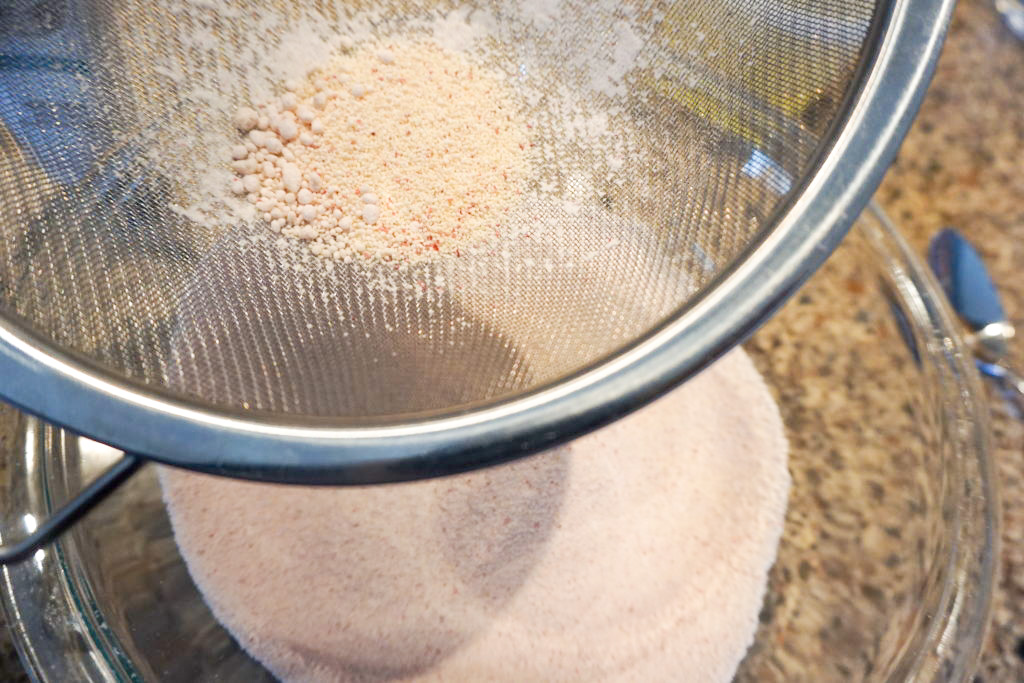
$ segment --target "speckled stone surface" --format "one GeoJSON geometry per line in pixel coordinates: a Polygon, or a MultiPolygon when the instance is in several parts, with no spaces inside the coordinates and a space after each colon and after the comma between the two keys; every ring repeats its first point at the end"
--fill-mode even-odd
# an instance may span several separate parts
{"type": "MultiPolygon", "coordinates": [[[[877,197],[919,254],[937,228],[955,224],[979,245],[1004,290],[1010,317],[1024,325],[1024,280],[1018,272],[1024,267],[1024,66],[1024,48],[1003,27],[988,0],[961,0],[936,77],[921,114],[877,197]]],[[[994,423],[997,465],[1003,496],[1002,578],[995,605],[994,621],[977,680],[992,683],[1024,680],[1024,430],[996,408],[994,423]]],[[[801,382],[801,371],[820,380],[820,368],[798,359],[786,364],[792,392],[799,392],[805,405],[832,401],[834,393],[818,380],[801,382]]],[[[0,680],[18,683],[27,679],[4,631],[0,637],[0,680]]],[[[842,563],[825,558],[819,567],[796,560],[793,570],[801,579],[813,583],[815,571],[826,577],[851,570],[842,563]]],[[[765,618],[781,625],[799,605],[781,603],[768,606],[765,618]]],[[[858,634],[839,629],[833,636],[850,641],[850,662],[856,667],[858,634]]],[[[860,590],[859,598],[876,599],[874,584],[850,582],[860,590]]],[[[849,329],[829,329],[825,334],[861,334],[860,321],[851,321],[849,329]]],[[[883,493],[868,477],[858,495],[879,496],[883,493]]],[[[890,424],[878,427],[896,432],[907,416],[895,410],[890,424]]],[[[808,477],[815,486],[821,473],[812,468],[796,475],[808,477]]],[[[853,377],[865,370],[851,367],[833,370],[853,377]]],[[[754,344],[771,344],[771,329],[754,344]]],[[[842,511],[833,509],[828,514],[842,524],[842,511]]],[[[1024,343],[1015,348],[1018,358],[1024,359],[1024,343]]],[[[864,672],[850,669],[852,679],[864,672]]],[[[800,490],[813,493],[812,485],[800,490]]]]}

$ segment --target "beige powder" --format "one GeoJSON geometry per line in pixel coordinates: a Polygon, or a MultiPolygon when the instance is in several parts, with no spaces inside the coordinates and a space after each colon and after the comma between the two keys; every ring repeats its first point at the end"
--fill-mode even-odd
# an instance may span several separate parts
{"type": "Polygon", "coordinates": [[[344,260],[353,256],[406,262],[440,254],[460,256],[467,248],[502,233],[504,217],[517,196],[528,166],[529,136],[504,86],[503,77],[431,42],[368,42],[333,59],[302,82],[289,83],[283,96],[257,109],[242,107],[234,119],[243,137],[232,151],[236,195],[245,195],[276,232],[308,242],[313,254],[344,260]]]}
{"type": "Polygon", "coordinates": [[[162,480],[177,540],[194,579],[216,615],[246,649],[277,676],[288,681],[729,681],[752,640],[770,566],[781,534],[789,482],[783,428],[773,399],[748,358],[737,350],[665,398],[627,418],[564,447],[515,464],[451,478],[384,487],[317,489],[246,483],[163,469],[162,480]]]}

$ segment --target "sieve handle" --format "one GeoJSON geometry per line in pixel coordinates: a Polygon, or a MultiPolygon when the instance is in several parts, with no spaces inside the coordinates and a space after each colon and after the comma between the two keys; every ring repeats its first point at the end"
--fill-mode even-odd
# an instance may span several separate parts
{"type": "Polygon", "coordinates": [[[14,563],[28,558],[43,546],[51,542],[81,518],[138,470],[143,462],[138,456],[126,453],[123,457],[98,476],[69,501],[53,513],[26,537],[14,543],[0,547],[0,566],[14,563]]]}

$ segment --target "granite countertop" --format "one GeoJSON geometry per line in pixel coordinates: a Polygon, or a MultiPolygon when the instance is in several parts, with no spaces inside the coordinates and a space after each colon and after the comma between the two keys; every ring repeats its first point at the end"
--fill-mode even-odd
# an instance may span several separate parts
{"type": "MultiPolygon", "coordinates": [[[[958,227],[981,248],[1004,292],[1010,318],[1024,326],[1024,279],[1018,275],[1024,264],[1024,173],[1020,173],[1024,150],[1024,47],[1002,25],[989,0],[961,0],[933,83],[920,114],[895,163],[876,197],[918,253],[922,253],[931,235],[946,224],[958,227]]],[[[1024,456],[1024,428],[996,407],[994,411],[995,458],[1002,491],[1003,524],[1002,535],[1001,581],[996,597],[992,627],[976,681],[996,683],[1024,679],[1024,456]]],[[[27,680],[5,631],[0,628],[0,680],[15,683],[27,680]]],[[[1024,360],[1024,339],[1015,348],[1016,357],[1024,360]]]]}

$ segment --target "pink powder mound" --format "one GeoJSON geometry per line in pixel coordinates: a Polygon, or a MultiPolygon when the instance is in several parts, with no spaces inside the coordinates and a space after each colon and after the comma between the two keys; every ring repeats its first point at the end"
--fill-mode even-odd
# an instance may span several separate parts
{"type": "Polygon", "coordinates": [[[250,654],[281,679],[292,681],[729,681],[752,641],[770,567],[781,535],[789,483],[786,440],[777,407],[750,360],[738,350],[660,401],[621,421],[563,447],[511,465],[445,479],[382,487],[319,489],[247,483],[166,469],[160,473],[176,537],[193,577],[215,614],[250,654]]]}

